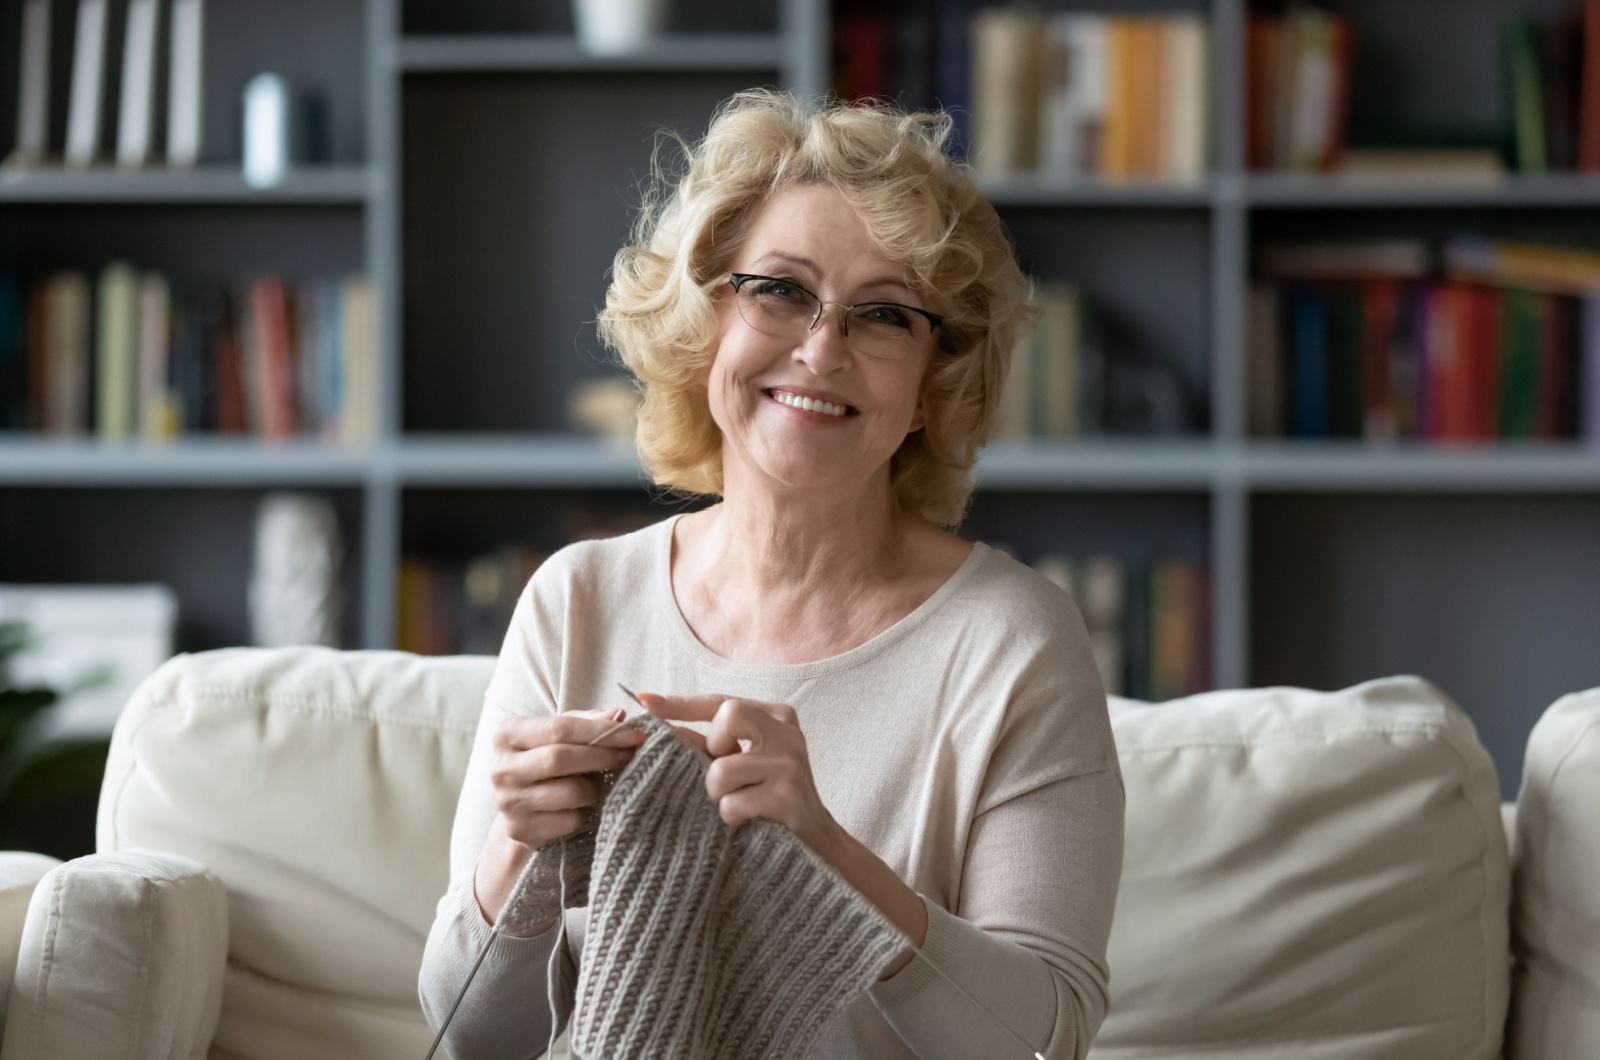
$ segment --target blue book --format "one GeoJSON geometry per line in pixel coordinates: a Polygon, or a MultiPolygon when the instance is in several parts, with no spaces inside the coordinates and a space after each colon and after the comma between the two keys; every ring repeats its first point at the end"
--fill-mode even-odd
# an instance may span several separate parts
{"type": "Polygon", "coordinates": [[[23,429],[26,425],[26,405],[27,393],[25,331],[20,285],[14,273],[0,274],[0,430],[23,429]]]}
{"type": "Polygon", "coordinates": [[[935,86],[938,105],[952,116],[953,122],[952,135],[946,151],[953,157],[963,160],[967,157],[971,136],[970,93],[970,12],[956,8],[947,8],[940,11],[935,86]]]}
{"type": "Polygon", "coordinates": [[[1289,314],[1290,346],[1293,352],[1293,435],[1302,438],[1326,438],[1329,434],[1329,393],[1328,310],[1327,299],[1318,291],[1300,290],[1291,297],[1289,314]]]}
{"type": "Polygon", "coordinates": [[[315,282],[316,300],[314,312],[316,324],[316,361],[318,376],[319,408],[318,431],[327,440],[332,441],[340,428],[345,410],[344,352],[342,348],[342,308],[338,280],[334,278],[321,278],[315,282]]]}

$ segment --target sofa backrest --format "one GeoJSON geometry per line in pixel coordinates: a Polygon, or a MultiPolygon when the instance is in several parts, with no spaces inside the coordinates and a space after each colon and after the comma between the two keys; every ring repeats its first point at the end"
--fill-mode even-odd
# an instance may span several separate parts
{"type": "Polygon", "coordinates": [[[1155,705],[1113,700],[1112,718],[1127,795],[1125,863],[1110,943],[1111,1007],[1091,1055],[1097,1059],[1220,1056],[1231,1058],[1482,1060],[1499,1056],[1508,985],[1508,863],[1494,768],[1465,715],[1425,680],[1399,676],[1328,693],[1285,688],[1216,692],[1155,705]]]}
{"type": "Polygon", "coordinates": [[[431,1040],[417,1001],[417,970],[436,902],[447,886],[448,834],[494,657],[427,658],[399,652],[346,652],[310,648],[232,649],[175,657],[140,685],[116,726],[96,826],[100,851],[147,847],[186,855],[209,867],[228,886],[230,967],[216,1043],[220,1054],[247,1060],[421,1057],[431,1040]]]}
{"type": "Polygon", "coordinates": [[[1546,711],[1530,735],[1518,803],[1515,854],[1516,893],[1513,917],[1516,992],[1508,1038],[1508,1056],[1515,1060],[1587,1060],[1600,1056],[1600,688],[1564,697],[1546,711]]]}

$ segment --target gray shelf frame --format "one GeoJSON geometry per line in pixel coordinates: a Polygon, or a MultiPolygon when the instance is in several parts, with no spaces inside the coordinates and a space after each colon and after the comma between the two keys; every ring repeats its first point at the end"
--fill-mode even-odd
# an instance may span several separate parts
{"type": "MultiPolygon", "coordinates": [[[[641,488],[645,479],[632,453],[595,440],[566,436],[401,434],[402,193],[400,100],[404,78],[469,72],[775,72],[780,84],[804,96],[822,93],[829,81],[829,0],[780,0],[777,33],[668,37],[640,56],[620,59],[588,57],[568,36],[409,36],[402,34],[398,0],[366,0],[366,165],[294,173],[277,189],[254,189],[231,169],[144,172],[35,170],[0,172],[0,204],[93,202],[351,205],[363,209],[365,266],[381,294],[379,330],[381,381],[377,438],[362,448],[190,437],[158,446],[65,439],[0,437],[0,487],[35,485],[100,487],[155,485],[353,487],[362,490],[362,647],[392,648],[403,495],[406,488],[641,488]]],[[[1251,211],[1438,208],[1600,208],[1600,178],[1573,174],[1508,178],[1497,186],[1443,188],[1355,183],[1328,177],[1251,173],[1244,171],[1243,41],[1246,0],[1210,0],[1212,155],[1208,177],[1192,186],[1015,180],[985,188],[1000,207],[1203,212],[1209,225],[1209,437],[1174,441],[1081,441],[993,447],[980,456],[979,490],[1201,494],[1207,498],[1213,593],[1213,674],[1218,688],[1249,684],[1251,499],[1282,492],[1600,494],[1600,450],[1573,445],[1511,446],[1464,450],[1337,443],[1299,444],[1248,439],[1245,430],[1245,308],[1251,211]]]]}

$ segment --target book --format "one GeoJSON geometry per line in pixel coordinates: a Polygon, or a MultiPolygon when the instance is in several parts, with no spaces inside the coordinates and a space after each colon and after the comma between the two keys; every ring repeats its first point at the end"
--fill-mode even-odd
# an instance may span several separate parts
{"type": "Polygon", "coordinates": [[[1580,379],[1583,390],[1579,399],[1582,439],[1591,446],[1600,445],[1600,293],[1583,297],[1581,304],[1582,324],[1581,328],[1582,342],[1580,379]]]}
{"type": "Polygon", "coordinates": [[[1333,280],[1383,277],[1401,279],[1425,277],[1430,271],[1431,257],[1428,246],[1423,240],[1390,240],[1340,241],[1263,246],[1258,253],[1259,271],[1263,278],[1278,280],[1333,280]]]}
{"type": "Polygon", "coordinates": [[[1042,79],[1040,167],[1047,177],[1057,180],[1069,180],[1095,174],[1100,170],[1106,106],[1106,17],[1096,15],[1058,14],[1050,17],[1045,27],[1042,79]]]}
{"type": "Polygon", "coordinates": [[[1121,695],[1125,686],[1125,667],[1123,645],[1123,631],[1126,595],[1123,564],[1115,556],[1096,555],[1089,558],[1081,565],[1078,576],[1078,590],[1074,595],[1085,623],[1094,656],[1107,694],[1121,695]]]}
{"type": "Polygon", "coordinates": [[[26,322],[21,285],[14,273],[0,270],[0,430],[19,430],[27,427],[27,363],[26,322]]]}
{"type": "Polygon", "coordinates": [[[158,272],[146,272],[140,278],[138,296],[138,362],[139,366],[138,433],[145,441],[157,442],[169,439],[177,434],[180,426],[179,409],[169,382],[172,340],[170,288],[166,277],[158,272]]]}
{"type": "Polygon", "coordinates": [[[247,344],[252,352],[250,362],[259,418],[259,434],[269,439],[287,439],[295,430],[293,375],[288,334],[289,325],[285,291],[282,282],[274,277],[263,277],[253,281],[249,288],[251,341],[247,344]]]}
{"type": "Polygon", "coordinates": [[[191,168],[198,162],[202,148],[202,84],[204,0],[172,0],[169,56],[168,60],[169,80],[166,160],[169,166],[191,168]]]}
{"type": "Polygon", "coordinates": [[[972,160],[982,177],[1001,180],[1037,168],[1040,95],[1043,58],[1042,20],[1038,16],[1018,9],[984,8],[973,13],[971,25],[971,48],[972,160]]]}
{"type": "Polygon", "coordinates": [[[971,39],[970,12],[959,7],[942,7],[938,14],[935,74],[936,103],[951,116],[952,127],[948,150],[953,158],[968,159],[972,140],[972,122],[970,89],[971,73],[971,39]]]}
{"type": "Polygon", "coordinates": [[[885,16],[873,14],[842,15],[833,23],[835,95],[842,100],[882,98],[889,96],[889,56],[890,28],[885,16]]]}
{"type": "Polygon", "coordinates": [[[1537,293],[1513,288],[1505,292],[1504,336],[1503,343],[1505,354],[1500,382],[1503,390],[1498,419],[1499,434],[1504,438],[1523,439],[1535,437],[1538,418],[1538,365],[1540,358],[1541,334],[1545,329],[1545,299],[1537,293]]]}
{"type": "Polygon", "coordinates": [[[1255,437],[1279,437],[1284,433],[1282,351],[1280,338],[1278,290],[1274,285],[1257,283],[1251,285],[1247,297],[1247,316],[1248,432],[1255,437]]]}
{"type": "Polygon", "coordinates": [[[1166,72],[1164,83],[1165,94],[1159,106],[1165,117],[1161,157],[1158,170],[1163,177],[1183,183],[1198,182],[1204,175],[1206,167],[1207,109],[1209,78],[1209,37],[1206,23],[1198,16],[1176,15],[1163,20],[1161,66],[1166,72]]]}
{"type": "Polygon", "coordinates": [[[11,160],[20,164],[34,164],[44,161],[49,154],[51,26],[52,0],[25,0],[22,13],[17,114],[16,148],[11,160]]]}
{"type": "Polygon", "coordinates": [[[901,107],[909,112],[929,111],[937,108],[937,96],[935,84],[935,48],[936,28],[933,15],[928,11],[914,10],[902,14],[892,28],[892,72],[889,83],[895,89],[895,96],[901,107]]]}
{"type": "Polygon", "coordinates": [[[135,433],[137,412],[138,274],[127,262],[113,262],[103,270],[99,283],[99,311],[97,315],[97,369],[96,381],[98,404],[97,430],[100,437],[107,440],[126,440],[135,433]]]}
{"type": "Polygon", "coordinates": [[[1294,396],[1290,426],[1293,436],[1301,438],[1326,438],[1330,431],[1328,383],[1329,379],[1327,340],[1328,301],[1322,291],[1307,288],[1295,290],[1288,298],[1286,312],[1292,359],[1289,363],[1290,389],[1294,396]]]}
{"type": "Polygon", "coordinates": [[[48,282],[47,302],[43,316],[46,323],[44,369],[46,388],[44,410],[44,431],[60,434],[79,434],[87,432],[89,425],[89,387],[92,303],[88,278],[80,272],[67,271],[54,274],[48,282]]]}
{"type": "Polygon", "coordinates": [[[1198,590],[1195,566],[1181,559],[1167,558],[1152,563],[1150,577],[1151,596],[1150,619],[1149,699],[1156,701],[1170,700],[1187,694],[1195,682],[1195,674],[1199,667],[1195,654],[1199,642],[1194,628],[1198,590]]]}
{"type": "Polygon", "coordinates": [[[1536,39],[1546,164],[1551,170],[1574,170],[1578,161],[1578,117],[1581,87],[1582,35],[1580,17],[1575,13],[1537,26],[1536,39]]]}
{"type": "Polygon", "coordinates": [[[1036,350],[1036,407],[1032,433],[1039,436],[1060,438],[1077,436],[1078,432],[1078,403],[1080,296],[1077,288],[1071,284],[1053,282],[1040,286],[1038,298],[1042,314],[1036,334],[1040,342],[1036,350]]]}
{"type": "Polygon", "coordinates": [[[1504,184],[1507,173],[1500,152],[1490,149],[1450,148],[1345,148],[1336,167],[1339,178],[1349,184],[1413,185],[1429,187],[1454,187],[1493,188],[1504,184]]]}
{"type": "Polygon", "coordinates": [[[76,27],[65,156],[68,166],[83,167],[93,164],[99,155],[105,75],[108,10],[108,0],[79,0],[76,27]]]}
{"type": "Polygon", "coordinates": [[[1297,7],[1282,16],[1248,15],[1245,46],[1246,160],[1250,168],[1311,171],[1334,169],[1340,164],[1345,141],[1351,79],[1352,33],[1347,19],[1313,8],[1297,7]]]}
{"type": "Polygon", "coordinates": [[[377,431],[378,341],[378,309],[376,292],[369,280],[362,276],[351,276],[344,280],[340,289],[341,342],[344,361],[344,400],[342,406],[340,440],[346,443],[365,443],[374,439],[377,431]]]}
{"type": "Polygon", "coordinates": [[[1519,19],[1506,28],[1504,40],[1505,64],[1517,170],[1522,173],[1539,174],[1547,171],[1544,116],[1536,28],[1531,19],[1519,19]]]}
{"type": "Polygon", "coordinates": [[[151,153],[159,0],[128,0],[120,90],[116,158],[118,167],[139,168],[148,163],[151,153]]]}
{"type": "Polygon", "coordinates": [[[1396,329],[1400,300],[1400,281],[1390,279],[1366,280],[1361,287],[1362,315],[1360,386],[1362,397],[1361,436],[1370,441],[1387,441],[1398,437],[1394,404],[1391,394],[1391,341],[1396,329]]]}
{"type": "Polygon", "coordinates": [[[1575,248],[1464,236],[1449,240],[1443,249],[1443,265],[1446,275],[1452,279],[1471,280],[1560,294],[1582,296],[1600,288],[1600,252],[1575,248]]]}
{"type": "Polygon", "coordinates": [[[1135,173],[1134,114],[1135,100],[1139,92],[1138,31],[1133,19],[1119,17],[1107,19],[1105,58],[1106,96],[1104,130],[1098,175],[1114,180],[1126,179],[1135,173]]]}
{"type": "Polygon", "coordinates": [[[1600,0],[1582,0],[1582,34],[1578,116],[1578,167],[1585,172],[1600,172],[1600,0]]]}

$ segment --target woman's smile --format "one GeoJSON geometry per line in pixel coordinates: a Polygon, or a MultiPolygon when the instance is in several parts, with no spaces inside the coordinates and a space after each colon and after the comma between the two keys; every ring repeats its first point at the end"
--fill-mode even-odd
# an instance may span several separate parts
{"type": "Polygon", "coordinates": [[[809,424],[838,423],[859,415],[859,410],[830,394],[824,395],[806,388],[782,386],[762,389],[762,393],[768,402],[779,406],[799,423],[809,424]]]}

